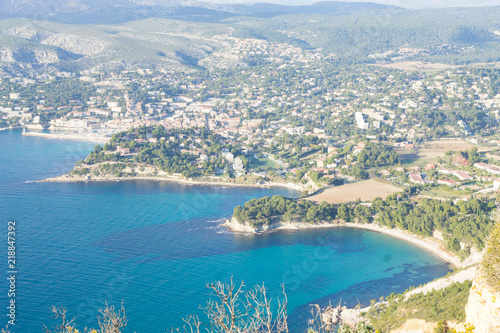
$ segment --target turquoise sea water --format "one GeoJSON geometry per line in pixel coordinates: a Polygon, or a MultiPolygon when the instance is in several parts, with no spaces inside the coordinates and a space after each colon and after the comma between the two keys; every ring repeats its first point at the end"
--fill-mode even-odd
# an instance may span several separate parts
{"type": "Polygon", "coordinates": [[[272,294],[278,293],[283,282],[287,289],[292,330],[297,333],[306,321],[310,303],[337,303],[341,297],[344,304],[368,303],[371,298],[403,291],[411,285],[419,285],[447,273],[449,269],[446,264],[426,251],[400,240],[374,232],[346,228],[275,232],[262,235],[246,235],[234,234],[219,226],[221,219],[229,217],[234,206],[253,198],[276,194],[295,196],[294,192],[283,188],[263,189],[181,185],[163,182],[139,181],[97,183],[35,183],[31,181],[59,175],[70,170],[76,161],[85,157],[95,143],[55,140],[23,136],[18,132],[0,132],[0,239],[5,240],[4,253],[0,252],[2,278],[0,282],[0,327],[5,326],[8,301],[6,275],[7,251],[6,236],[8,219],[17,220],[17,322],[14,333],[43,332],[43,324],[49,326],[54,323],[49,309],[51,305],[64,305],[71,316],[76,316],[78,327],[97,326],[96,313],[105,301],[117,306],[123,301],[130,321],[126,332],[164,332],[183,323],[181,318],[190,313],[199,313],[198,307],[205,302],[208,292],[204,287],[206,283],[231,277],[250,286],[264,282],[272,294]]]}

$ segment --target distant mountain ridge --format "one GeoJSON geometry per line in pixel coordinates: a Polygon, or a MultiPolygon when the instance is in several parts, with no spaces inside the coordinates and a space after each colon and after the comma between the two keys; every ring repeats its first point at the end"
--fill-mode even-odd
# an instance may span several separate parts
{"type": "Polygon", "coordinates": [[[0,19],[4,19],[20,17],[73,24],[102,24],[121,23],[134,20],[139,20],[154,17],[185,20],[201,22],[218,22],[236,16],[272,17],[285,14],[318,14],[335,15],[359,11],[372,10],[395,9],[399,7],[378,4],[369,2],[347,2],[327,1],[319,2],[309,5],[292,6],[264,3],[250,5],[238,4],[220,4],[197,1],[175,0],[170,1],[158,0],[104,0],[100,1],[92,0],[67,0],[59,2],[48,2],[33,0],[10,0],[0,5],[0,19]]]}
{"type": "Polygon", "coordinates": [[[83,0],[63,1],[58,8],[42,8],[42,3],[34,0],[0,2],[0,77],[3,69],[13,73],[32,68],[49,68],[71,71],[97,67],[115,69],[135,67],[147,68],[192,69],[234,68],[266,64],[277,59],[291,59],[286,53],[251,50],[253,43],[267,43],[286,48],[290,47],[309,52],[315,52],[338,64],[369,63],[399,58],[459,64],[478,62],[500,61],[500,7],[439,9],[435,10],[411,10],[368,3],[322,2],[307,6],[286,6],[262,3],[253,5],[213,4],[191,1],[131,0],[83,0]]]}

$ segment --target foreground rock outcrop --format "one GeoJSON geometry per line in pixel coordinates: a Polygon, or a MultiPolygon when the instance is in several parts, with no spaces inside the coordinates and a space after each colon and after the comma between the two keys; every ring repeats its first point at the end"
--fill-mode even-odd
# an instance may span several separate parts
{"type": "Polygon", "coordinates": [[[500,332],[500,223],[499,222],[491,233],[481,266],[474,278],[466,308],[466,322],[475,326],[475,333],[496,333],[500,332]]]}
{"type": "Polygon", "coordinates": [[[500,293],[495,293],[489,285],[487,284],[483,275],[479,272],[474,279],[470,293],[468,303],[466,307],[466,322],[473,325],[475,328],[475,333],[496,333],[500,332],[500,293]]]}

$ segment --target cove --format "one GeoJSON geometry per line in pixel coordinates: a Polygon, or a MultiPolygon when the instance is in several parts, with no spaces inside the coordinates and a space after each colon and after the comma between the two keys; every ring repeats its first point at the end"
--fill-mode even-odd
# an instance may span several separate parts
{"type": "MultiPolygon", "coordinates": [[[[183,323],[181,318],[190,313],[197,313],[207,298],[206,283],[233,277],[249,286],[264,283],[272,294],[277,296],[284,282],[288,295],[290,320],[293,332],[300,331],[307,318],[310,303],[336,303],[341,299],[345,305],[366,304],[373,298],[404,290],[444,275],[449,271],[448,265],[430,253],[404,241],[371,231],[343,228],[285,231],[256,235],[235,234],[220,226],[223,219],[230,216],[234,207],[252,198],[277,194],[296,196],[296,192],[283,188],[247,188],[182,185],[168,182],[136,181],[97,183],[36,183],[32,181],[60,175],[70,170],[76,161],[83,159],[96,143],[68,141],[22,136],[19,131],[0,132],[0,209],[2,220],[0,231],[5,240],[8,219],[17,220],[18,306],[16,332],[27,333],[43,332],[43,325],[51,326],[53,322],[49,307],[53,305],[65,305],[70,316],[76,316],[77,326],[81,331],[85,326],[97,326],[96,313],[105,301],[118,307],[123,300],[129,319],[127,331],[148,332],[164,332],[183,323]]],[[[6,309],[8,298],[3,291],[0,295],[0,308],[6,309]]],[[[7,289],[7,281],[3,277],[0,282],[1,290],[7,289]]],[[[6,325],[6,316],[1,315],[0,325],[6,325]]]]}

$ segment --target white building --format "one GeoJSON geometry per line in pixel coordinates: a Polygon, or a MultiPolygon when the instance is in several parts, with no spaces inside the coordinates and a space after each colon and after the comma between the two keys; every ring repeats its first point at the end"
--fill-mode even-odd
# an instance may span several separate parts
{"type": "Polygon", "coordinates": [[[355,112],[355,118],[358,128],[363,129],[367,129],[369,128],[369,124],[365,122],[364,117],[362,112],[355,112]]]}
{"type": "Polygon", "coordinates": [[[226,160],[232,163],[234,162],[234,155],[230,152],[228,152],[223,155],[226,160]]]}
{"type": "Polygon", "coordinates": [[[238,157],[234,159],[233,165],[233,169],[239,174],[243,174],[245,170],[244,169],[243,161],[241,157],[238,157]]]}

